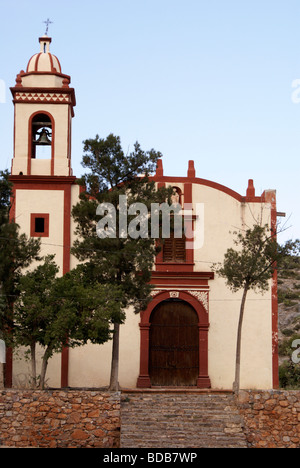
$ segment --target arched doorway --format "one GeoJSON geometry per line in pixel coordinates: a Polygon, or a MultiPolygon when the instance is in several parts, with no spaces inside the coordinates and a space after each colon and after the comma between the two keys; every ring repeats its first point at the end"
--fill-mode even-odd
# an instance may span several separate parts
{"type": "Polygon", "coordinates": [[[194,308],[189,304],[182,300],[170,299],[159,303],[152,312],[150,318],[149,349],[149,373],[152,386],[196,386],[199,373],[199,337],[198,316],[194,308]]]}

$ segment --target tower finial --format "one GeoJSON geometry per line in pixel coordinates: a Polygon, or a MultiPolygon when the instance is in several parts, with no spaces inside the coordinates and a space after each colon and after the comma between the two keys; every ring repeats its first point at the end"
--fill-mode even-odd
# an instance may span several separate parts
{"type": "Polygon", "coordinates": [[[46,24],[46,28],[45,35],[48,35],[49,24],[53,24],[53,22],[48,18],[47,20],[42,23],[45,23],[46,24]]]}

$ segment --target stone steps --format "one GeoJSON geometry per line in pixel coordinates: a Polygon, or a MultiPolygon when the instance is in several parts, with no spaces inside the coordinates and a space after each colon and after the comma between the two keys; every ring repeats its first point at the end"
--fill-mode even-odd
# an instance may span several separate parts
{"type": "Polygon", "coordinates": [[[122,392],[121,403],[121,448],[248,448],[243,430],[243,422],[236,407],[234,396],[230,393],[172,392],[129,392],[122,392]]]}

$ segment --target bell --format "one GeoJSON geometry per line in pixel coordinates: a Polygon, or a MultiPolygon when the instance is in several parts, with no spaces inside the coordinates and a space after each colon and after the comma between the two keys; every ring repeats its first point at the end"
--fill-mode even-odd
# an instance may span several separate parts
{"type": "Polygon", "coordinates": [[[44,127],[41,131],[36,133],[37,136],[38,134],[38,139],[34,142],[38,145],[51,145],[51,141],[50,136],[51,138],[51,133],[45,128],[44,127]]]}

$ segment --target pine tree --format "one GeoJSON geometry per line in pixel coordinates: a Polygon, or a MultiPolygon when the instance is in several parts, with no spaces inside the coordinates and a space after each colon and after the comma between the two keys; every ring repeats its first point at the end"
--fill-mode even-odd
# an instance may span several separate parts
{"type": "Polygon", "coordinates": [[[125,154],[121,146],[120,138],[111,134],[103,140],[97,135],[95,139],[89,139],[84,142],[84,153],[82,165],[90,171],[81,179],[85,189],[80,201],[73,209],[72,213],[77,225],[76,233],[78,237],[74,244],[73,253],[79,260],[85,262],[86,273],[92,283],[108,285],[121,288],[118,303],[118,311],[111,318],[113,325],[113,341],[110,389],[117,390],[118,386],[119,337],[120,326],[125,320],[127,307],[132,306],[136,314],[145,309],[150,299],[151,286],[149,284],[154,261],[159,249],[157,240],[152,238],[150,230],[151,220],[151,204],[165,202],[170,195],[170,190],[157,188],[150,175],[156,171],[157,161],[163,156],[154,150],[143,151],[138,143],[135,144],[132,152],[125,154]],[[144,217],[139,211],[139,203],[146,207],[149,215],[144,217]],[[96,232],[98,223],[107,224],[100,234],[96,232]],[[129,235],[131,227],[138,236],[129,235]],[[97,216],[97,208],[99,214],[99,205],[103,208],[101,213],[97,216]],[[136,210],[130,210],[134,205],[136,210]]]}
{"type": "Polygon", "coordinates": [[[18,225],[11,216],[11,209],[14,202],[12,191],[12,185],[9,179],[9,171],[1,171],[0,174],[0,282],[2,301],[1,300],[2,320],[3,320],[1,329],[5,323],[10,324],[10,313],[14,299],[18,294],[18,282],[24,268],[28,267],[33,260],[39,260],[40,244],[40,240],[29,238],[24,234],[20,234],[18,225]]]}
{"type": "Polygon", "coordinates": [[[13,311],[14,303],[19,295],[19,281],[25,268],[29,267],[34,260],[39,260],[40,246],[40,240],[27,237],[24,233],[20,233],[18,225],[12,217],[11,210],[14,202],[12,189],[12,185],[9,179],[9,171],[0,171],[0,296],[0,328],[1,334],[7,345],[10,346],[12,342],[13,332],[13,311]]]}

